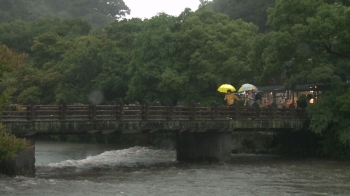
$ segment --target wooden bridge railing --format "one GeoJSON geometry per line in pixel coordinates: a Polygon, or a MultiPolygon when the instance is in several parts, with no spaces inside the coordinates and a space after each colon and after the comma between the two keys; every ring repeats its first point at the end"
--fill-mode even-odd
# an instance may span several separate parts
{"type": "Polygon", "coordinates": [[[67,105],[62,99],[59,105],[39,105],[29,101],[28,104],[16,109],[13,108],[2,112],[1,121],[34,121],[57,120],[65,120],[69,121],[80,120],[209,120],[232,119],[251,119],[255,118],[262,119],[264,118],[269,119],[280,118],[293,119],[297,118],[302,119],[307,119],[307,113],[301,109],[257,108],[241,107],[235,106],[233,107],[221,106],[214,102],[211,107],[202,107],[193,103],[189,106],[174,106],[170,103],[165,106],[150,106],[146,101],[141,105],[124,105],[122,101],[120,101],[113,105],[67,105]]]}

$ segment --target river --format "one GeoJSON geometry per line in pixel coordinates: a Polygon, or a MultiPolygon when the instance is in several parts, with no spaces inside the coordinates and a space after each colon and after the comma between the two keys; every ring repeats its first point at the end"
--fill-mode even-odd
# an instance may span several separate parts
{"type": "Polygon", "coordinates": [[[99,195],[108,196],[144,196],[148,195],[155,196],[175,195],[192,196],[198,195],[209,196],[226,196],[230,195],[245,196],[283,196],[296,195],[300,196],[337,195],[350,195],[350,171],[349,162],[343,162],[314,159],[295,159],[264,155],[232,155],[231,160],[224,163],[182,163],[176,161],[176,151],[162,150],[144,147],[135,147],[119,150],[114,146],[95,144],[75,144],[56,142],[40,142],[36,141],[36,178],[29,178],[20,176],[12,177],[0,176],[0,196],[7,196],[95,196],[99,195]]]}

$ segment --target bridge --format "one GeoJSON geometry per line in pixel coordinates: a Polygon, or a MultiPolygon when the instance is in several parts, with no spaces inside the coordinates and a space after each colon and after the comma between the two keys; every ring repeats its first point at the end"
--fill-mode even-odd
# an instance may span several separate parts
{"type": "Polygon", "coordinates": [[[112,105],[77,104],[69,105],[62,99],[58,105],[40,105],[30,100],[27,105],[12,107],[7,110],[2,112],[1,120],[6,130],[20,137],[29,137],[38,134],[108,134],[116,132],[129,133],[150,133],[160,131],[171,131],[177,133],[177,154],[178,160],[187,160],[208,159],[221,160],[230,155],[232,142],[230,134],[234,131],[275,131],[298,130],[304,129],[308,120],[305,110],[292,108],[288,109],[284,108],[273,108],[244,107],[234,106],[232,107],[224,106],[214,103],[208,107],[203,107],[198,104],[193,103],[189,106],[174,106],[170,103],[164,106],[150,105],[145,101],[142,105],[124,105],[121,100],[112,105]]]}

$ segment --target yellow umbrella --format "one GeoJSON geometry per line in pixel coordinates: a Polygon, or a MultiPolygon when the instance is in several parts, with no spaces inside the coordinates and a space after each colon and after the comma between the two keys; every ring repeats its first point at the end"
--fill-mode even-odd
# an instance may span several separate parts
{"type": "Polygon", "coordinates": [[[223,93],[227,93],[227,90],[231,90],[233,92],[237,90],[231,85],[229,84],[222,84],[218,89],[219,92],[223,93]]]}

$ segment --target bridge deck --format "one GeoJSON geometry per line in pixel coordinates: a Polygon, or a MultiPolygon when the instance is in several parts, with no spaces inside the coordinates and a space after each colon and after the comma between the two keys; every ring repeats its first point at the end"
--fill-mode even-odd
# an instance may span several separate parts
{"type": "Polygon", "coordinates": [[[119,104],[113,105],[30,105],[14,108],[3,112],[1,119],[7,130],[18,135],[24,135],[40,133],[56,134],[99,133],[109,133],[117,131],[128,132],[179,131],[224,131],[247,130],[273,130],[302,129],[307,119],[307,115],[304,110],[294,109],[262,108],[232,107],[214,105],[210,107],[200,107],[194,104],[188,107],[184,106],[180,106],[174,107],[170,105],[166,106],[130,105],[127,106],[119,104]]]}

